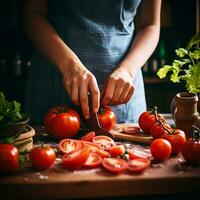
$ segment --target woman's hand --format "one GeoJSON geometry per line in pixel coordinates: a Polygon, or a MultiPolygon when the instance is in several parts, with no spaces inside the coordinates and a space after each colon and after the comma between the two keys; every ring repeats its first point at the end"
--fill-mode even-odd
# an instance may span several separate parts
{"type": "Polygon", "coordinates": [[[88,92],[92,93],[91,94],[92,100],[92,108],[94,112],[97,112],[99,108],[100,94],[96,79],[92,73],[88,70],[86,68],[80,61],[70,61],[72,62],[68,63],[66,69],[63,69],[62,73],[63,77],[63,82],[67,92],[69,96],[74,104],[81,107],[83,114],[85,118],[89,118],[90,115],[89,108],[88,92]]]}
{"type": "Polygon", "coordinates": [[[104,86],[104,91],[103,89],[101,104],[102,106],[111,105],[117,105],[127,103],[133,95],[134,89],[132,77],[128,71],[124,69],[118,68],[110,75],[106,82],[104,86]]]}

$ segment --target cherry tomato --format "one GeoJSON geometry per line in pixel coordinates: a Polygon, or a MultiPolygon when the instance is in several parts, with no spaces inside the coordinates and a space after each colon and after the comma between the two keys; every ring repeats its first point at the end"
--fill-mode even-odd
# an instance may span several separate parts
{"type": "Polygon", "coordinates": [[[180,130],[181,129],[177,129],[171,133],[169,133],[165,134],[161,137],[167,140],[171,143],[172,149],[172,154],[175,155],[179,154],[181,152],[182,148],[186,141],[186,137],[184,131],[180,130]]]}
{"type": "Polygon", "coordinates": [[[125,171],[127,169],[128,165],[126,161],[122,159],[118,158],[104,158],[102,162],[103,167],[107,170],[114,173],[121,173],[125,171]]]}
{"type": "Polygon", "coordinates": [[[115,144],[114,140],[107,136],[101,135],[99,136],[95,136],[93,139],[93,143],[94,143],[100,146],[105,150],[109,149],[111,147],[116,145],[116,142],[115,144]]]}
{"type": "Polygon", "coordinates": [[[79,141],[80,140],[68,139],[64,139],[60,141],[58,145],[61,152],[64,153],[70,153],[70,152],[83,147],[84,146],[83,142],[79,141]]]}
{"type": "Polygon", "coordinates": [[[191,164],[198,164],[200,161],[200,140],[191,138],[189,139],[185,142],[185,143],[182,148],[182,154],[184,158],[186,161],[187,162],[191,164]]]}
{"type": "Polygon", "coordinates": [[[88,158],[84,164],[83,167],[88,168],[93,168],[97,167],[101,164],[102,160],[102,157],[100,156],[96,153],[90,153],[88,158]]]}
{"type": "Polygon", "coordinates": [[[70,152],[71,153],[64,154],[61,159],[62,159],[62,165],[63,167],[71,170],[80,169],[84,164],[87,160],[89,156],[90,152],[88,147],[86,146],[82,147],[84,148],[80,148],[70,152]]]}
{"type": "Polygon", "coordinates": [[[171,130],[171,128],[169,124],[165,123],[163,123],[163,125],[158,122],[157,122],[153,124],[150,130],[150,133],[151,135],[154,139],[161,138],[163,135],[168,133],[168,131],[163,128],[165,127],[170,130],[171,130]]]}
{"type": "Polygon", "coordinates": [[[113,127],[114,129],[114,127],[116,123],[116,116],[114,112],[113,112],[111,108],[107,107],[102,107],[104,108],[100,108],[99,112],[97,114],[99,122],[101,126],[102,127],[108,131],[110,131],[113,127]]]}
{"type": "Polygon", "coordinates": [[[80,139],[81,140],[92,142],[92,138],[93,140],[94,136],[96,136],[96,135],[94,131],[90,131],[92,132],[89,132],[82,136],[80,139]]]}
{"type": "MultiPolygon", "coordinates": [[[[156,123],[156,121],[157,121],[154,113],[149,111],[145,111],[147,112],[143,112],[139,117],[139,119],[138,121],[140,128],[145,132],[143,133],[150,134],[150,130],[154,123],[156,123]]],[[[160,114],[157,114],[158,119],[164,122],[165,122],[165,121],[164,117],[160,114]]]]}
{"type": "Polygon", "coordinates": [[[133,160],[129,160],[128,163],[128,170],[135,173],[141,173],[149,167],[151,162],[150,161],[149,159],[145,158],[136,158],[133,160]]]}
{"type": "Polygon", "coordinates": [[[166,160],[170,156],[172,149],[170,142],[168,140],[161,138],[157,138],[159,139],[155,139],[150,145],[150,150],[152,155],[154,159],[154,160],[158,161],[162,161],[166,160]]]}
{"type": "Polygon", "coordinates": [[[76,135],[80,129],[80,117],[78,113],[74,110],[66,107],[67,106],[56,106],[58,107],[51,108],[45,116],[44,119],[44,126],[48,133],[58,140],[64,139],[66,138],[70,138],[76,135]]]}
{"type": "Polygon", "coordinates": [[[19,154],[18,150],[14,145],[10,144],[0,144],[0,172],[3,173],[13,172],[17,170],[19,167],[19,154]]]}
{"type": "Polygon", "coordinates": [[[114,157],[120,156],[121,155],[125,153],[125,147],[122,145],[116,145],[118,146],[113,146],[107,150],[109,151],[111,156],[114,157]]]}
{"type": "Polygon", "coordinates": [[[43,170],[47,169],[52,165],[54,164],[56,157],[55,151],[54,151],[52,147],[48,146],[43,146],[45,147],[39,146],[37,146],[33,148],[30,153],[30,160],[33,168],[39,170],[43,170]]]}

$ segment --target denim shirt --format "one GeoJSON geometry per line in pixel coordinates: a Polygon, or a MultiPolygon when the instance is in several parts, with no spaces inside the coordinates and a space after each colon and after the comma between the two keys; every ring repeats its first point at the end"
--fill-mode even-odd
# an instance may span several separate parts
{"type": "MultiPolygon", "coordinates": [[[[48,20],[55,29],[64,42],[72,49],[86,67],[93,73],[97,80],[100,90],[101,90],[106,79],[123,59],[124,59],[128,52],[134,37],[134,19],[141,0],[66,0],[48,0],[48,20]]],[[[63,86],[61,77],[56,67],[52,66],[47,60],[37,53],[35,53],[33,57],[32,68],[30,71],[27,89],[26,108],[31,117],[33,123],[40,123],[48,109],[53,106],[63,104],[68,104],[70,101],[63,86]]],[[[117,122],[122,123],[137,122],[139,114],[145,110],[146,110],[146,105],[143,81],[141,70],[139,70],[133,82],[135,89],[134,95],[128,103],[121,105],[112,107],[117,117],[117,122]]]]}

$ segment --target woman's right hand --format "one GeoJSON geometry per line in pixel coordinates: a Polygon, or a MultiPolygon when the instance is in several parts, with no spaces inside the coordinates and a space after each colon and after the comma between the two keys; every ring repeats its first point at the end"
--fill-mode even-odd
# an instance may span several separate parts
{"type": "Polygon", "coordinates": [[[71,99],[72,102],[76,105],[81,107],[83,114],[86,119],[90,117],[89,107],[88,92],[92,93],[91,94],[92,100],[92,108],[94,112],[97,112],[99,108],[100,100],[100,93],[97,82],[95,76],[79,61],[73,61],[75,60],[68,62],[66,66],[62,70],[63,82],[68,95],[71,99]]]}

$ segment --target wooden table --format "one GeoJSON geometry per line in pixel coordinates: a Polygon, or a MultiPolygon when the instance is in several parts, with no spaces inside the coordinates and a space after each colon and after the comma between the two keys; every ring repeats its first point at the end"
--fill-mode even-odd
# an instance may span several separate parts
{"type": "Polygon", "coordinates": [[[72,199],[77,198],[81,199],[84,198],[89,199],[87,198],[105,197],[107,200],[107,197],[140,196],[149,195],[174,194],[181,193],[186,194],[199,191],[200,187],[200,166],[195,167],[187,166],[181,156],[177,156],[169,159],[162,163],[155,163],[142,174],[138,175],[132,174],[127,172],[119,175],[114,175],[100,168],[96,169],[71,171],[64,169],[57,163],[49,170],[40,172],[34,171],[30,168],[26,168],[26,169],[11,175],[0,176],[0,197],[4,199],[72,199]]]}

